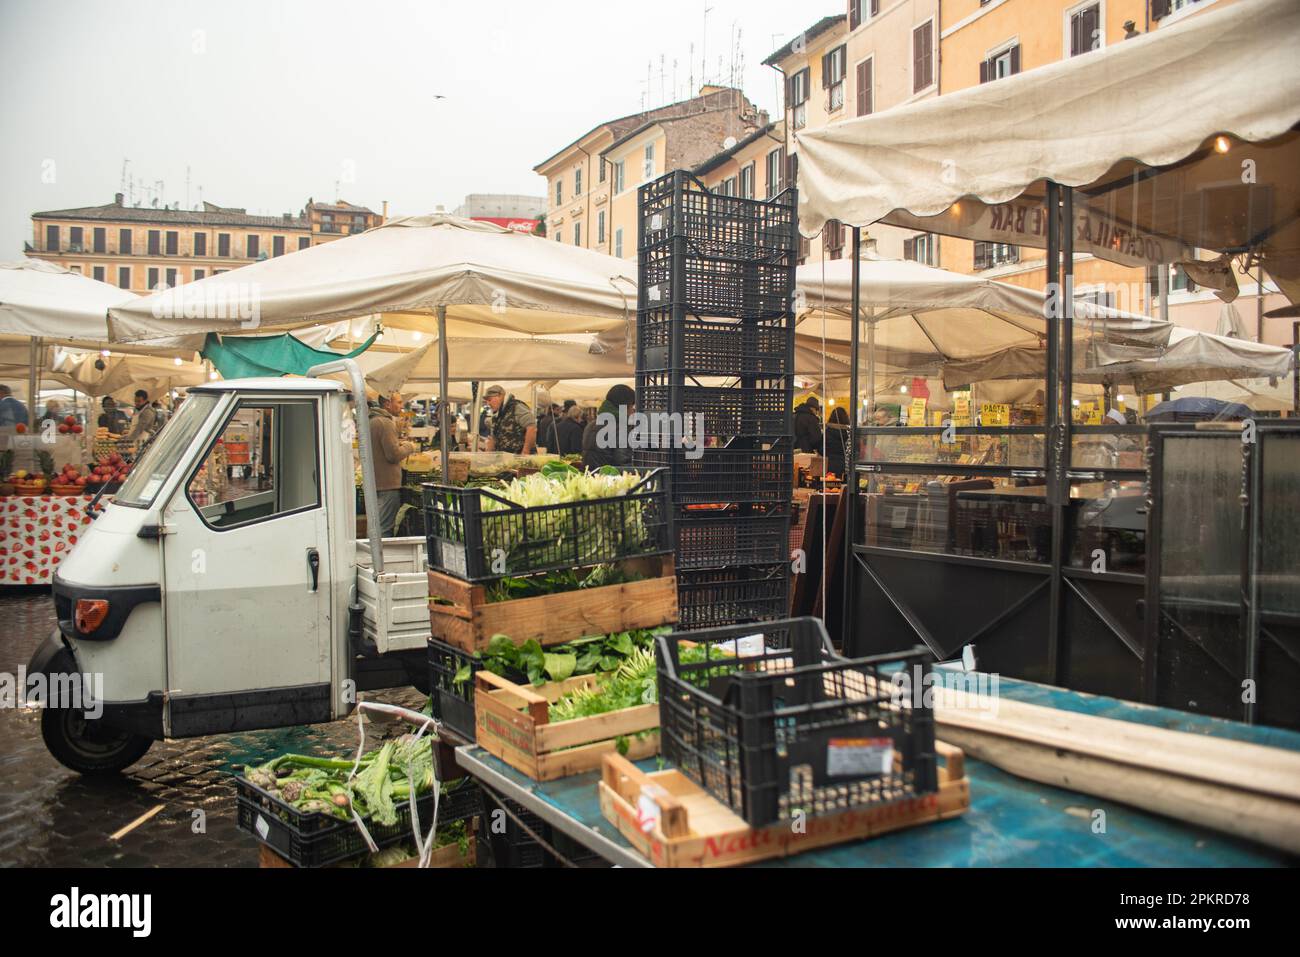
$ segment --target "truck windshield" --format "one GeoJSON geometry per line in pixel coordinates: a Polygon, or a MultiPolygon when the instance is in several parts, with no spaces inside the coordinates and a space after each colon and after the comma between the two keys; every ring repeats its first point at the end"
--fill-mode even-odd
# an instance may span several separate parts
{"type": "Polygon", "coordinates": [[[176,467],[181,457],[197,435],[220,399],[217,395],[191,394],[181,405],[179,409],[136,463],[114,499],[115,503],[137,507],[149,507],[167,478],[176,467]]]}

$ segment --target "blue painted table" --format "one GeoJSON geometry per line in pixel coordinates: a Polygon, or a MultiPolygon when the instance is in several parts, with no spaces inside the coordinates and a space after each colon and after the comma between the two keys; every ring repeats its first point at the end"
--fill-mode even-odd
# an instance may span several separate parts
{"type": "MultiPolygon", "coordinates": [[[[1295,865],[1296,861],[1283,853],[1111,801],[1028,781],[968,757],[964,763],[973,803],[962,817],[751,866],[766,867],[1039,866],[1062,867],[1212,867],[1295,865]],[[1093,834],[1091,814],[1097,807],[1106,811],[1106,833],[1093,834]]],[[[457,750],[457,760],[468,772],[616,865],[649,866],[600,812],[595,772],[544,783],[536,782],[472,744],[457,750]]],[[[999,692],[1008,699],[1167,728],[1300,751],[1300,734],[1152,707],[1001,678],[999,692]]],[[[653,759],[637,763],[646,772],[660,769],[653,759]]]]}

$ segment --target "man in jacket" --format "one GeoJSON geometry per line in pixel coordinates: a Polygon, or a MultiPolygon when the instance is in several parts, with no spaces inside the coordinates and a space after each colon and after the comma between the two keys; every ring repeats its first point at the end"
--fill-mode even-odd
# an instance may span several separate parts
{"type": "Polygon", "coordinates": [[[616,384],[610,388],[596,416],[585,428],[582,441],[583,464],[587,470],[594,470],[606,465],[622,468],[631,465],[632,449],[626,445],[627,436],[618,434],[618,423],[629,419],[635,408],[635,391],[624,384],[616,384]],[[620,408],[627,411],[620,417],[620,408]]]}
{"type": "Polygon", "coordinates": [[[485,401],[496,415],[488,450],[528,455],[535,453],[537,445],[537,421],[531,409],[523,402],[512,395],[507,396],[503,387],[499,385],[491,385],[485,393],[485,401]]]}
{"type": "Polygon", "coordinates": [[[136,410],[131,430],[128,436],[128,442],[145,442],[159,429],[160,423],[156,412],[150,403],[147,391],[140,389],[134,393],[134,404],[136,410]]]}
{"type": "Polygon", "coordinates": [[[402,462],[418,450],[414,444],[401,442],[398,435],[396,417],[401,412],[402,402],[399,392],[392,394],[370,406],[369,425],[379,503],[378,522],[383,536],[392,536],[395,532],[396,521],[401,502],[402,462]]]}
{"type": "Polygon", "coordinates": [[[822,452],[822,436],[820,403],[815,396],[810,396],[794,409],[794,447],[796,451],[818,453],[822,452]]]}

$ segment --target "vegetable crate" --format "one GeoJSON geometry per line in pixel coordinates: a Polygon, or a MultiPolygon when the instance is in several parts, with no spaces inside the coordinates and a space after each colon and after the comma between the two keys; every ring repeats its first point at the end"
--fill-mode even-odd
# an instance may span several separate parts
{"type": "Polygon", "coordinates": [[[667,306],[639,310],[637,324],[639,372],[680,372],[703,376],[746,377],[784,377],[793,371],[794,323],[793,314],[758,320],[743,321],[700,317],[667,306]]]}
{"type": "Polygon", "coordinates": [[[680,571],[678,578],[678,623],[680,629],[701,629],[736,623],[782,619],[790,614],[789,586],[790,582],[790,564],[788,560],[770,563],[680,571]]]}
{"type": "Polygon", "coordinates": [[[751,566],[785,560],[790,556],[789,533],[791,516],[781,504],[769,506],[730,505],[715,509],[682,509],[678,511],[673,527],[676,544],[676,565],[683,571],[713,568],[751,566]]]}
{"type": "Polygon", "coordinates": [[[428,572],[429,618],[432,637],[468,652],[485,650],[494,634],[507,634],[518,644],[532,637],[544,645],[562,643],[580,636],[654,627],[677,621],[677,587],[672,554],[620,562],[619,567],[622,572],[645,576],[634,581],[494,602],[489,600],[486,586],[434,571],[428,572]]]}
{"type": "Polygon", "coordinates": [[[676,240],[697,255],[723,259],[793,264],[798,247],[796,191],[788,189],[767,201],[719,194],[711,190],[697,178],[684,170],[670,172],[638,188],[639,249],[653,250],[671,246],[676,240]]]}
{"type": "Polygon", "coordinates": [[[742,319],[755,319],[783,316],[791,307],[790,299],[794,286],[795,261],[792,256],[782,255],[777,262],[763,262],[748,258],[737,259],[697,255],[688,243],[685,255],[678,255],[672,245],[647,249],[640,258],[640,294],[646,307],[669,306],[682,308],[695,314],[742,319]]]}
{"type": "Polygon", "coordinates": [[[631,558],[670,553],[667,473],[652,470],[627,494],[551,505],[529,507],[511,503],[489,489],[423,484],[425,524],[428,537],[429,568],[469,582],[485,582],[504,577],[591,566],[631,558]]]}
{"type": "Polygon", "coordinates": [[[672,500],[674,505],[730,503],[790,503],[793,486],[793,454],[791,437],[783,436],[775,439],[735,438],[724,448],[704,448],[695,453],[682,449],[648,450],[635,452],[636,463],[647,467],[662,468],[671,472],[672,500]]]}
{"type": "Polygon", "coordinates": [[[676,768],[647,774],[619,755],[606,755],[598,788],[602,813],[636,850],[658,867],[729,867],[790,856],[814,849],[871,838],[897,830],[952,818],[965,813],[970,807],[970,785],[964,774],[964,756],[962,750],[936,741],[936,751],[945,763],[937,770],[938,785],[936,792],[860,808],[850,808],[807,819],[803,829],[792,828],[788,822],[778,822],[758,829],[751,826],[676,768]]]}
{"type": "MultiPolygon", "coordinates": [[[[371,852],[355,822],[340,819],[324,812],[305,812],[277,798],[241,776],[236,778],[238,825],[293,865],[299,867],[321,867],[364,856],[371,852]]],[[[479,816],[482,811],[482,796],[478,786],[469,779],[463,779],[440,798],[438,810],[439,827],[479,816]]],[[[413,838],[410,800],[397,804],[397,822],[391,826],[379,825],[368,819],[362,819],[375,843],[380,849],[413,838]]],[[[426,833],[433,814],[433,794],[417,797],[416,806],[422,833],[426,833]]]]}
{"type": "Polygon", "coordinates": [[[477,832],[478,860],[482,866],[489,865],[498,868],[512,868],[537,869],[551,866],[555,859],[504,810],[507,809],[543,840],[552,843],[554,839],[554,829],[533,812],[516,803],[500,797],[490,790],[483,790],[483,812],[482,826],[477,832]]]}
{"type": "Polygon", "coordinates": [[[570,691],[599,682],[598,675],[585,675],[536,687],[515,683],[483,669],[475,673],[476,744],[537,781],[548,781],[597,769],[604,754],[621,750],[634,760],[658,754],[659,707],[652,703],[586,717],[552,723],[549,717],[549,705],[570,691]]]}
{"type": "MultiPolygon", "coordinates": [[[[703,428],[694,438],[716,437],[726,441],[738,436],[779,438],[793,433],[793,375],[743,376],[739,385],[721,387],[697,385],[693,376],[684,376],[684,383],[674,389],[672,373],[644,372],[636,376],[636,409],[652,417],[657,413],[680,412],[691,429],[703,428]]],[[[667,439],[675,438],[668,423],[674,420],[664,420],[664,427],[660,430],[667,439]]],[[[656,435],[652,425],[651,439],[656,435]]]]}
{"type": "Polygon", "coordinates": [[[922,645],[908,652],[853,659],[836,657],[820,619],[808,617],[771,622],[762,627],[730,626],[657,639],[661,735],[666,760],[756,829],[804,813],[811,817],[921,797],[937,790],[933,711],[912,695],[899,693],[889,674],[898,667],[905,668],[913,688],[922,689],[930,655],[922,645]],[[679,643],[684,640],[714,646],[726,642],[735,653],[691,665],[680,662],[679,643]]]}
{"type": "MultiPolygon", "coordinates": [[[[433,716],[455,735],[470,743],[475,741],[474,675],[486,665],[472,653],[435,639],[429,639],[428,647],[429,682],[433,716]],[[457,676],[469,676],[458,682],[457,676]]],[[[527,675],[520,671],[513,671],[507,676],[516,683],[527,684],[527,675]]]]}

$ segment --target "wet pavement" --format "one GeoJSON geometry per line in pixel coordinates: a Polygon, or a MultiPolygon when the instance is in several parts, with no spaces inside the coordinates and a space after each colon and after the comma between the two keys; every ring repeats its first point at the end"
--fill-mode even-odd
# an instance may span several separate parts
{"type": "MultiPolygon", "coordinates": [[[[359,734],[355,717],[339,722],[156,743],[143,758],[116,779],[86,779],[60,765],[47,752],[41,737],[39,709],[0,708],[0,867],[31,866],[148,867],[153,866],[256,867],[259,843],[236,827],[236,802],[232,776],[235,766],[264,761],[286,751],[339,755],[355,753],[359,734]],[[118,840],[111,835],[161,805],[161,810],[118,840]]],[[[55,624],[49,589],[0,589],[0,672],[16,675],[55,624]]],[[[376,694],[374,698],[419,709],[426,699],[412,688],[376,694]]],[[[400,727],[367,729],[367,748],[387,733],[400,733],[400,727]]]]}

